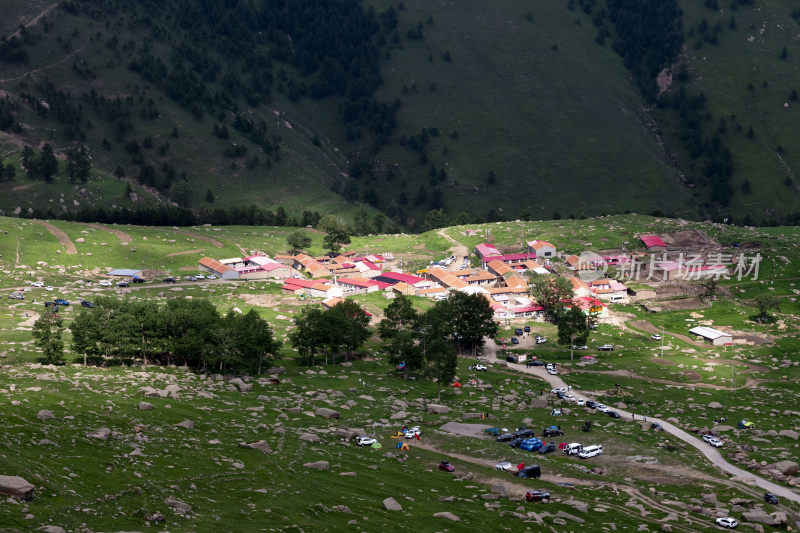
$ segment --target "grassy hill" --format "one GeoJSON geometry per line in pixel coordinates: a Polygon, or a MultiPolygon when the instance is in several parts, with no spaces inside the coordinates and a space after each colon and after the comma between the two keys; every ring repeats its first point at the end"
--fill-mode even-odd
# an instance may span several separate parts
{"type": "Polygon", "coordinates": [[[283,19],[252,21],[275,6],[241,1],[215,22],[193,12],[191,6],[73,0],[56,7],[43,2],[10,2],[3,33],[16,36],[5,44],[0,82],[4,114],[12,117],[0,133],[0,154],[17,170],[14,181],[0,181],[0,209],[6,214],[29,211],[56,217],[81,208],[132,208],[179,203],[199,211],[255,204],[263,208],[354,214],[364,204],[370,217],[383,212],[395,227],[421,228],[430,209],[444,209],[446,220],[471,221],[657,211],[691,218],[732,216],[737,220],[783,222],[797,204],[791,91],[800,83],[795,66],[791,2],[735,3],[735,29],[728,5],[711,9],[692,2],[681,2],[684,45],[673,66],[673,82],[664,99],[683,89],[691,96],[703,93],[706,105],[692,127],[701,153],[687,143],[686,112],[646,100],[613,45],[619,38],[604,1],[531,6],[514,0],[463,3],[370,0],[361,8],[344,1],[335,3],[344,23],[317,26],[331,46],[292,26],[304,17],[318,17],[315,3],[303,3],[283,19]],[[51,142],[59,154],[87,145],[93,169],[89,183],[69,182],[64,161],[52,184],[29,179],[20,168],[21,147],[51,142]],[[733,155],[722,197],[706,173],[712,141],[733,155]],[[609,37],[598,45],[598,25],[609,37]],[[722,117],[728,125],[713,141],[722,117]],[[336,80],[351,85],[333,91],[336,80]]]}

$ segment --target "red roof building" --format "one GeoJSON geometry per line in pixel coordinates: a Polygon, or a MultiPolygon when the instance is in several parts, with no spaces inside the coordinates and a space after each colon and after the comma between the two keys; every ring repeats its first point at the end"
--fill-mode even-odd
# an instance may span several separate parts
{"type": "Polygon", "coordinates": [[[666,250],[666,245],[662,239],[657,235],[642,235],[640,239],[649,251],[662,251],[666,250]]]}
{"type": "Polygon", "coordinates": [[[482,259],[488,256],[498,256],[502,255],[500,251],[493,245],[488,243],[482,243],[475,246],[475,252],[478,257],[482,259]]]}

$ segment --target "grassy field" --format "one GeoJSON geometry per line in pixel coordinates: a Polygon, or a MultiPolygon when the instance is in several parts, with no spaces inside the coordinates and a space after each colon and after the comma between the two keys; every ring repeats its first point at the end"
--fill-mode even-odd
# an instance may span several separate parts
{"type": "MultiPolygon", "coordinates": [[[[70,530],[208,531],[352,529],[377,530],[414,528],[422,531],[539,528],[586,530],[660,528],[663,518],[677,531],[714,531],[713,519],[687,510],[691,501],[715,492],[726,513],[734,497],[760,501],[761,493],[718,474],[695,449],[642,423],[641,416],[668,418],[682,428],[716,428],[725,442],[725,453],[738,453],[753,461],[797,460],[796,422],[800,343],[796,315],[782,309],[774,323],[755,324],[752,298],[771,286],[783,302],[791,303],[799,258],[795,228],[754,229],[705,225],[704,230],[718,242],[760,242],[764,256],[783,256],[764,280],[728,280],[714,305],[650,314],[633,305],[614,307],[617,325],[602,323],[587,342],[589,349],[570,360],[568,348],[557,344],[555,325],[530,322],[532,332],[548,337],[545,345],[522,345],[512,350],[555,362],[567,383],[611,406],[626,406],[638,420],[614,420],[554,397],[543,382],[505,363],[502,349],[485,372],[469,371],[470,358],[460,358],[457,378],[465,386],[442,391],[441,402],[453,410],[443,415],[427,413],[426,404],[438,401],[436,385],[423,379],[407,380],[394,371],[374,336],[351,365],[300,367],[289,344],[282,347],[280,385],[245,376],[254,387],[244,394],[222,377],[198,375],[187,369],[148,367],[98,369],[77,364],[40,366],[29,329],[44,300],[59,296],[74,302],[62,312],[67,325],[80,310],[75,301],[113,292],[126,299],[159,302],[178,297],[207,298],[221,310],[257,310],[285,344],[293,315],[306,303],[280,292],[280,284],[271,281],[181,283],[166,288],[145,283],[125,291],[99,288],[95,283],[109,267],[145,267],[180,273],[195,271],[198,256],[240,256],[242,248],[281,254],[288,228],[212,227],[172,228],[109,226],[126,237],[84,224],[52,222],[74,242],[78,254],[69,254],[43,226],[31,220],[0,218],[0,286],[5,294],[39,277],[57,290],[29,289],[24,302],[0,298],[0,395],[13,409],[0,411],[2,475],[20,475],[37,486],[34,500],[19,506],[0,498],[0,523],[5,531],[22,532],[52,523],[70,530]],[[533,455],[487,439],[458,435],[439,428],[448,421],[508,428],[562,426],[565,437],[547,440],[604,444],[604,455],[585,461],[559,454],[533,455]],[[689,325],[705,321],[769,339],[767,343],[712,347],[685,337],[689,325]],[[544,474],[540,480],[518,480],[493,468],[500,460],[540,464],[544,474]],[[405,424],[422,426],[423,435],[407,452],[394,449],[393,433],[405,424]],[[335,434],[340,428],[355,428],[379,439],[383,449],[359,448],[335,434]],[[525,504],[522,495],[533,487],[550,491],[550,504],[525,504]],[[144,386],[163,390],[172,383],[180,392],[164,397],[144,396],[144,386]],[[391,495],[403,506],[404,522],[380,503],[391,495]],[[643,322],[665,331],[664,349],[641,327],[643,322]],[[185,516],[170,509],[169,496],[193,507],[185,516]],[[314,413],[323,406],[340,412],[340,419],[328,419],[314,413]],[[443,458],[456,464],[455,476],[436,469],[443,458]],[[303,464],[328,460],[329,471],[305,468],[303,464]],[[264,440],[270,453],[239,446],[264,440]],[[445,510],[461,518],[457,523],[432,516],[445,510]],[[107,441],[89,436],[101,427],[111,430],[107,441]],[[757,423],[747,432],[735,428],[741,418],[757,423]],[[596,355],[597,364],[583,364],[580,355],[596,355]],[[596,351],[605,342],[615,344],[614,352],[596,351]],[[591,434],[579,431],[586,420],[593,422],[591,434]],[[39,411],[51,410],[55,418],[40,420],[39,411]],[[141,400],[153,404],[153,410],[139,410],[141,400]],[[562,417],[550,416],[553,406],[563,409],[562,417]],[[193,429],[175,426],[185,420],[193,421],[193,429]]],[[[491,231],[498,246],[510,246],[531,238],[547,238],[566,251],[580,252],[586,243],[633,244],[633,232],[695,226],[632,215],[572,221],[488,224],[472,228],[491,231]]],[[[452,244],[434,232],[418,235],[377,236],[355,239],[353,249],[440,258],[452,244]]],[[[378,294],[354,296],[379,319],[389,300],[378,294]]],[[[462,228],[449,228],[448,235],[472,247],[462,228]]],[[[504,324],[498,336],[508,338],[520,324],[504,324]]],[[[320,235],[311,231],[313,254],[321,251],[320,235]]],[[[418,310],[431,306],[429,299],[413,298],[418,310]]],[[[82,359],[68,351],[68,362],[82,359]]]]}

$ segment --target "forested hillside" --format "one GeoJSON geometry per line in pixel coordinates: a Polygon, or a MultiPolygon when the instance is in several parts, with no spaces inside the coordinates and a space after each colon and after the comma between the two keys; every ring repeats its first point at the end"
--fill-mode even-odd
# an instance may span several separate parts
{"type": "Polygon", "coordinates": [[[314,224],[327,211],[357,217],[359,232],[436,227],[449,222],[562,217],[631,211],[760,223],[793,222],[797,208],[793,115],[798,71],[793,64],[800,16],[789,9],[791,2],[707,1],[702,4],[676,1],[575,0],[537,5],[511,0],[493,3],[356,0],[250,1],[71,0],[56,3],[9,1],[0,41],[0,208],[5,213],[102,221],[314,224]]]}

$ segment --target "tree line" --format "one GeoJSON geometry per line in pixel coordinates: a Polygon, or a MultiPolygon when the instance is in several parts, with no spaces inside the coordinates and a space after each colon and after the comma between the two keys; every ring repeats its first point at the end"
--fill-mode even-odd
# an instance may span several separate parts
{"type": "MultiPolygon", "coordinates": [[[[243,314],[232,310],[224,315],[207,299],[171,299],[164,305],[105,297],[98,297],[93,308],[82,309],[69,328],[72,334],[72,348],[86,364],[101,365],[128,363],[138,360],[145,364],[173,364],[184,365],[203,372],[213,371],[260,374],[264,366],[276,360],[280,355],[281,342],[277,341],[269,323],[252,310],[243,314]]],[[[46,348],[53,344],[46,335],[41,334],[35,337],[44,351],[47,362],[56,363],[61,359],[57,351],[46,348]]],[[[43,324],[34,328],[44,331],[60,325],[52,314],[39,317],[43,324]]]]}

